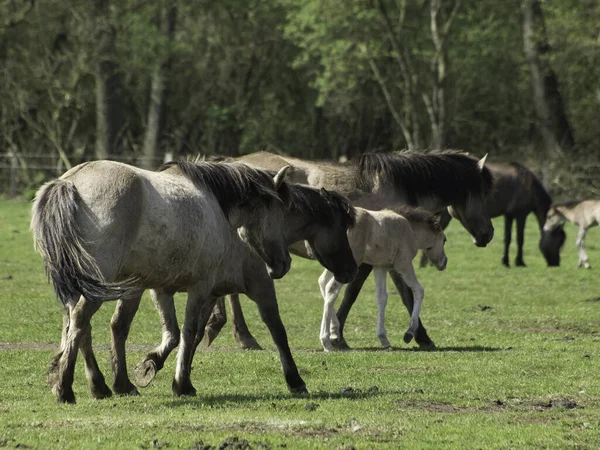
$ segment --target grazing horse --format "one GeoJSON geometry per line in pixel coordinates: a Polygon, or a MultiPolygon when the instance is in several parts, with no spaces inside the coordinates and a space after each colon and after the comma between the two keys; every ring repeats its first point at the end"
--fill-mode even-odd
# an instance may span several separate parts
{"type": "MultiPolygon", "coordinates": [[[[347,200],[338,194],[305,186],[288,184],[289,207],[285,214],[283,228],[287,243],[305,240],[312,255],[324,266],[330,269],[340,281],[347,282],[354,278],[357,268],[347,236],[347,230],[354,225],[355,217],[354,209],[347,200]]],[[[177,345],[178,325],[172,296],[164,296],[154,302],[159,312],[163,329],[163,341],[156,349],[144,357],[135,369],[136,383],[143,387],[147,386],[163,366],[166,359],[170,353],[177,345]]],[[[218,294],[245,293],[253,300],[260,295],[275,295],[273,282],[266,274],[256,256],[251,253],[236,255],[243,263],[240,279],[231,281],[227,289],[219,290],[218,294]]],[[[124,352],[114,364],[115,390],[121,393],[133,394],[137,392],[128,379],[124,352]]],[[[112,321],[121,325],[113,330],[113,339],[116,347],[125,349],[123,330],[128,330],[134,315],[118,308],[112,321]]],[[[201,324],[196,333],[194,348],[198,346],[205,332],[205,327],[201,324]]],[[[218,299],[217,304],[222,303],[222,299],[218,299]]],[[[215,320],[214,312],[210,320],[215,320]]]]}
{"type": "MultiPolygon", "coordinates": [[[[422,207],[435,214],[450,207],[451,212],[471,234],[476,245],[483,248],[492,239],[494,230],[487,209],[486,198],[492,187],[492,177],[488,169],[484,167],[485,157],[479,161],[466,153],[454,151],[444,151],[425,154],[413,152],[365,153],[345,163],[327,162],[315,162],[263,152],[242,156],[238,160],[258,168],[276,170],[289,165],[288,180],[297,183],[304,183],[318,188],[322,187],[346,195],[355,206],[378,210],[399,204],[422,207]]],[[[339,339],[333,344],[341,348],[348,348],[342,333],[346,318],[372,268],[369,264],[360,264],[357,277],[346,287],[344,298],[337,314],[340,324],[339,339]]],[[[413,308],[413,293],[406,285],[399,274],[391,269],[390,274],[402,297],[403,303],[411,315],[413,308]]],[[[246,333],[238,341],[249,343],[255,342],[242,318],[235,315],[231,318],[237,334],[246,333]]],[[[414,338],[421,347],[434,347],[433,343],[420,321],[414,338]]]]}
{"type": "MultiPolygon", "coordinates": [[[[429,259],[440,270],[446,269],[447,259],[444,250],[445,237],[442,229],[435,219],[433,214],[421,208],[415,209],[402,205],[397,207],[378,211],[372,211],[357,207],[356,224],[348,233],[349,241],[357,264],[365,263],[373,266],[377,286],[376,297],[378,308],[377,335],[383,348],[390,348],[385,327],[385,309],[388,297],[385,282],[387,270],[393,269],[402,276],[403,280],[412,291],[414,298],[414,304],[408,329],[404,336],[404,340],[407,344],[412,340],[418,327],[421,304],[424,296],[424,289],[417,279],[412,262],[419,249],[423,250],[429,259]]],[[[320,340],[326,352],[332,351],[331,335],[338,336],[338,322],[335,314],[334,305],[343,284],[334,278],[332,273],[326,269],[319,278],[319,285],[324,301],[324,309],[320,334],[320,340]]]]}
{"type": "MultiPolygon", "coordinates": [[[[535,216],[539,225],[540,237],[539,247],[549,266],[560,266],[560,251],[565,239],[565,233],[562,227],[558,227],[550,233],[543,230],[547,213],[552,203],[551,197],[537,178],[528,168],[517,162],[512,162],[508,164],[496,163],[488,163],[487,166],[492,174],[494,181],[494,187],[488,198],[488,212],[491,218],[503,215],[505,220],[504,233],[504,252],[501,263],[509,268],[509,249],[511,241],[513,219],[516,220],[517,253],[515,261],[515,266],[525,266],[523,255],[524,233],[527,216],[532,212],[535,216]]],[[[452,217],[446,212],[441,212],[439,219],[440,224],[445,230],[452,217]]],[[[421,261],[421,268],[427,264],[427,257],[423,255],[421,261]]]]}
{"type": "MultiPolygon", "coordinates": [[[[212,291],[221,289],[226,292],[230,279],[241,271],[240,254],[249,253],[260,255],[257,269],[267,264],[269,275],[279,279],[289,270],[291,262],[282,228],[286,203],[285,167],[274,177],[241,164],[195,163],[172,163],[155,173],[112,161],[95,161],[74,167],[58,179],[45,184],[37,193],[32,212],[31,227],[36,248],[42,255],[45,268],[65,309],[65,318],[60,352],[56,355],[49,370],[48,379],[59,402],[76,402],[72,387],[77,351],[81,348],[92,393],[97,399],[112,395],[105,382],[92,350],[90,319],[106,300],[119,299],[126,308],[136,309],[144,289],[153,288],[158,298],[179,291],[187,291],[188,297],[173,390],[177,395],[194,392],[190,379],[195,333],[200,321],[207,320],[216,299],[212,291]]],[[[262,318],[266,323],[279,350],[283,371],[290,390],[297,392],[306,392],[305,384],[300,376],[290,351],[285,330],[280,318],[275,297],[261,291],[257,297],[262,318]]],[[[115,353],[125,350],[112,348],[115,353]]]]}
{"type": "Polygon", "coordinates": [[[579,228],[576,244],[579,251],[578,267],[591,268],[588,257],[584,249],[584,238],[589,228],[596,226],[600,223],[600,201],[596,200],[587,200],[585,201],[575,201],[554,205],[549,209],[544,227],[545,231],[551,232],[561,227],[567,221],[571,222],[579,228]]]}

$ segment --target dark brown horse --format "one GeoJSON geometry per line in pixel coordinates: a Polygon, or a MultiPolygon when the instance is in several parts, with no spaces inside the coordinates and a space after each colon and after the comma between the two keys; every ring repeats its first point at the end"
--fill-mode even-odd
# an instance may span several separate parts
{"type": "MultiPolygon", "coordinates": [[[[478,160],[467,154],[455,151],[447,151],[426,154],[413,152],[371,153],[364,154],[346,163],[308,161],[264,152],[260,152],[240,157],[239,161],[264,169],[276,170],[284,166],[291,166],[288,175],[290,181],[336,191],[348,197],[354,205],[376,210],[384,209],[397,204],[423,207],[434,214],[451,206],[453,214],[471,234],[476,246],[485,247],[493,237],[493,227],[487,211],[487,198],[492,186],[492,175],[484,165],[485,159],[478,160]]],[[[372,270],[372,265],[360,264],[358,276],[346,287],[344,299],[337,313],[340,324],[338,340],[331,342],[340,348],[347,348],[343,335],[344,322],[366,279],[372,270]]],[[[256,342],[247,329],[237,299],[233,299],[232,306],[235,338],[245,348],[258,348],[256,342]]],[[[412,313],[414,301],[412,292],[398,273],[392,270],[390,274],[400,293],[407,310],[412,313]]],[[[214,338],[224,323],[224,316],[217,317],[213,316],[207,327],[208,342],[214,338]]],[[[416,342],[423,347],[434,346],[420,320],[415,335],[416,342]]]]}
{"type": "MultiPolygon", "coordinates": [[[[565,241],[566,235],[562,227],[558,227],[550,231],[543,231],[547,213],[551,206],[553,200],[533,172],[523,165],[514,161],[508,164],[498,163],[488,163],[487,166],[491,172],[494,180],[494,187],[488,199],[488,212],[492,218],[504,215],[505,220],[504,235],[504,252],[501,263],[509,268],[509,249],[511,242],[513,220],[516,221],[517,254],[515,260],[515,266],[526,266],[523,257],[524,232],[527,216],[531,213],[535,214],[540,231],[540,238],[539,247],[549,266],[560,266],[560,250],[565,241]]],[[[450,215],[446,212],[441,212],[439,221],[443,228],[446,228],[451,219],[450,215]]],[[[427,264],[426,258],[422,256],[421,267],[427,264]]]]}

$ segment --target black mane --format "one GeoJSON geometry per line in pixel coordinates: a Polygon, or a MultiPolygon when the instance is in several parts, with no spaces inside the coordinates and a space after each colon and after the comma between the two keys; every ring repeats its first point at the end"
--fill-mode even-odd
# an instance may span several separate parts
{"type": "Polygon", "coordinates": [[[490,194],[493,184],[492,174],[486,167],[480,170],[477,164],[478,160],[467,154],[456,151],[447,151],[423,154],[415,152],[406,151],[389,153],[366,153],[350,161],[358,167],[359,185],[372,190],[374,181],[378,179],[392,183],[403,190],[407,196],[407,200],[410,205],[418,205],[420,197],[425,197],[433,193],[449,204],[464,204],[470,195],[478,196],[490,194]]]}
{"type": "Polygon", "coordinates": [[[342,216],[346,227],[349,228],[353,227],[355,223],[355,210],[347,199],[343,196],[337,193],[329,191],[321,190],[307,186],[289,183],[288,186],[291,195],[290,212],[297,212],[311,216],[317,222],[323,224],[332,224],[335,220],[335,216],[342,216]]]}
{"type": "Polygon", "coordinates": [[[400,204],[385,208],[404,217],[408,220],[411,221],[428,224],[432,230],[437,233],[443,231],[434,214],[427,210],[421,207],[413,207],[404,204],[400,204]]]}
{"type": "Polygon", "coordinates": [[[264,202],[268,203],[274,200],[281,201],[274,188],[273,179],[268,173],[250,167],[240,163],[234,163],[177,161],[164,164],[158,171],[165,171],[169,169],[176,168],[199,188],[207,188],[211,190],[225,214],[229,215],[231,208],[249,206],[258,199],[264,202]]]}

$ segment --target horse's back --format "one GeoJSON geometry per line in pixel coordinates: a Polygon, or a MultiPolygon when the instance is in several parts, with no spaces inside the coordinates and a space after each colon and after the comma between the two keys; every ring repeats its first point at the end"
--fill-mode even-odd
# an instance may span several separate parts
{"type": "Polygon", "coordinates": [[[528,213],[536,208],[538,201],[536,197],[535,180],[535,175],[524,166],[519,167],[513,164],[491,163],[487,165],[494,179],[494,188],[488,199],[488,210],[490,217],[495,217],[506,214],[513,215],[528,213]]]}

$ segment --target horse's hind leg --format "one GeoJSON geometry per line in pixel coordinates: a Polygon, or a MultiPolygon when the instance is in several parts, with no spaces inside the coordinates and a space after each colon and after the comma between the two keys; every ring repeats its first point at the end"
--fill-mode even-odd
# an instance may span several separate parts
{"type": "Polygon", "coordinates": [[[526,265],[523,259],[524,234],[527,216],[524,215],[516,217],[517,248],[517,254],[515,262],[515,266],[525,267],[526,265]]]}
{"type": "Polygon", "coordinates": [[[387,337],[387,333],[385,325],[385,311],[388,299],[388,294],[386,286],[387,270],[379,268],[374,268],[374,274],[376,286],[376,298],[378,310],[377,325],[377,336],[383,348],[390,348],[391,345],[387,337]]]}
{"type": "Polygon", "coordinates": [[[275,344],[278,349],[283,372],[289,390],[293,393],[307,393],[306,385],[300,376],[296,365],[290,350],[286,331],[281,319],[279,312],[273,281],[269,278],[265,275],[258,280],[255,276],[248,284],[248,289],[246,293],[250,299],[256,302],[261,318],[268,328],[275,344]]]}
{"type": "Polygon", "coordinates": [[[510,267],[509,253],[509,249],[511,242],[512,229],[513,217],[508,215],[503,216],[505,220],[504,231],[504,253],[502,259],[502,264],[507,267],[510,267]]]}
{"type": "Polygon", "coordinates": [[[357,298],[365,282],[372,270],[372,266],[364,263],[359,265],[359,270],[355,278],[348,284],[346,286],[343,299],[337,311],[337,317],[339,324],[339,328],[338,330],[339,336],[337,340],[332,340],[332,343],[336,348],[346,350],[350,348],[347,344],[343,335],[343,329],[350,310],[357,298]]]}
{"type": "Polygon", "coordinates": [[[69,329],[70,319],[70,308],[68,305],[64,305],[63,322],[63,326],[61,336],[61,341],[60,348],[56,355],[53,358],[49,367],[47,371],[47,381],[48,385],[52,388],[57,383],[59,368],[58,364],[65,347],[67,340],[68,333],[69,329]]]}
{"type": "Polygon", "coordinates": [[[579,228],[576,244],[579,252],[579,256],[578,267],[582,267],[582,265],[587,269],[591,268],[588,257],[584,249],[584,240],[587,230],[584,228],[579,228]]]}
{"type": "MultiPolygon", "coordinates": [[[[403,280],[401,275],[393,269],[389,271],[390,276],[402,298],[403,303],[412,317],[414,302],[414,298],[412,290],[409,288],[403,280]]],[[[420,317],[418,320],[418,326],[414,335],[415,340],[419,347],[426,349],[435,348],[435,344],[429,337],[425,328],[422,323],[420,317]]]]}
{"type": "Polygon", "coordinates": [[[216,302],[215,306],[209,318],[205,328],[203,339],[205,343],[206,347],[209,347],[219,334],[222,329],[227,322],[226,307],[225,309],[224,297],[219,297],[216,302]]]}
{"type": "Polygon", "coordinates": [[[237,345],[241,348],[247,350],[262,350],[262,348],[257,341],[252,335],[249,330],[241,307],[238,294],[229,295],[229,303],[231,310],[232,332],[237,345]]]}
{"type": "Polygon", "coordinates": [[[128,376],[126,360],[126,350],[125,345],[130,329],[131,324],[138,309],[142,296],[142,292],[138,296],[123,300],[119,300],[111,321],[112,340],[111,345],[111,358],[114,381],[113,382],[113,388],[116,393],[120,395],[139,395],[137,388],[132,384],[128,376]]]}
{"type": "Polygon", "coordinates": [[[80,296],[79,302],[69,308],[70,312],[69,324],[64,345],[62,351],[55,359],[53,363],[56,367],[57,374],[52,389],[56,396],[59,403],[75,403],[75,397],[72,388],[76,359],[80,344],[85,338],[85,333],[91,333],[91,329],[90,320],[93,315],[101,306],[101,302],[91,302],[80,296]]]}
{"type": "Polygon", "coordinates": [[[151,290],[151,296],[155,306],[160,316],[162,335],[162,339],[161,344],[143,358],[141,362],[135,367],[134,373],[136,384],[141,387],[146,387],[155,377],[157,372],[163,367],[167,357],[175,347],[179,344],[180,338],[178,323],[174,304],[173,293],[161,290],[151,290]]]}

